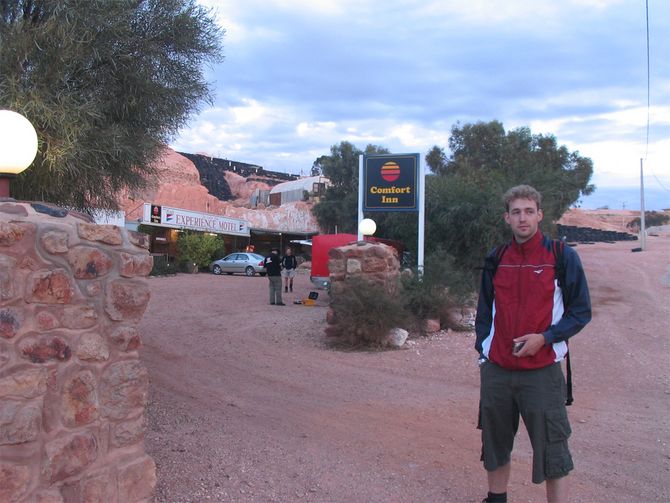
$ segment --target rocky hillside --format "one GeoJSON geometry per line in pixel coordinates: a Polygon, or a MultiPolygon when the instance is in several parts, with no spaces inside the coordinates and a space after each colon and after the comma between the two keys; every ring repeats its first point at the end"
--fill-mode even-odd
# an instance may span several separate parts
{"type": "MultiPolygon", "coordinates": [[[[276,185],[283,182],[295,180],[299,178],[298,176],[284,173],[269,171],[261,167],[241,162],[211,157],[203,154],[192,154],[179,152],[178,154],[185,157],[193,163],[200,176],[200,182],[208,189],[210,194],[223,201],[234,200],[236,195],[241,196],[230,187],[229,179],[236,185],[235,189],[239,190],[241,185],[245,186],[244,192],[253,193],[253,189],[249,190],[250,187],[256,187],[263,188],[276,185]],[[237,184],[234,180],[238,180],[237,184]],[[243,183],[239,183],[240,179],[243,183]]],[[[248,198],[245,193],[242,197],[248,198]]]]}
{"type": "Polygon", "coordinates": [[[311,204],[306,202],[292,202],[279,207],[259,208],[250,208],[249,199],[255,189],[269,190],[273,185],[296,178],[292,175],[269,172],[260,168],[239,169],[243,163],[236,163],[237,169],[227,169],[223,166],[208,165],[206,156],[195,157],[203,167],[204,176],[190,159],[168,148],[156,162],[157,176],[153,186],[141,193],[125,193],[120,196],[120,204],[129,221],[141,217],[143,203],[159,204],[183,209],[227,216],[247,220],[252,228],[286,232],[311,233],[318,232],[318,225],[311,212],[311,204]],[[201,181],[202,176],[206,177],[210,186],[221,198],[214,195],[201,181]]]}

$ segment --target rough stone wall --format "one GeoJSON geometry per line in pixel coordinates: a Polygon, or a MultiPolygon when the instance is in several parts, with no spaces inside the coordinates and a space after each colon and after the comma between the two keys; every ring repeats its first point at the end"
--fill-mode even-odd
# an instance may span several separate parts
{"type": "Polygon", "coordinates": [[[328,265],[331,285],[331,290],[338,291],[343,281],[352,276],[363,276],[367,279],[377,282],[382,285],[390,292],[394,292],[397,287],[397,280],[400,273],[400,267],[397,252],[394,248],[384,244],[365,241],[340,247],[335,247],[329,250],[329,261],[328,265]]]}
{"type": "Polygon", "coordinates": [[[41,205],[0,200],[0,502],[94,502],[126,503],[152,500],[156,478],[154,461],[146,455],[143,442],[146,426],[148,373],[139,360],[140,335],[135,327],[146,309],[150,293],[145,277],[152,267],[146,236],[114,226],[97,226],[74,214],[41,205]]]}

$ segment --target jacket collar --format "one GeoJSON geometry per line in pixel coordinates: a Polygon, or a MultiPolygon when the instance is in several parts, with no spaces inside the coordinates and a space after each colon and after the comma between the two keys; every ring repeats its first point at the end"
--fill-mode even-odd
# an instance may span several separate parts
{"type": "Polygon", "coordinates": [[[523,243],[519,244],[513,236],[512,241],[512,245],[515,249],[521,253],[525,254],[539,246],[543,240],[543,236],[542,232],[538,229],[536,233],[528,240],[523,243]]]}

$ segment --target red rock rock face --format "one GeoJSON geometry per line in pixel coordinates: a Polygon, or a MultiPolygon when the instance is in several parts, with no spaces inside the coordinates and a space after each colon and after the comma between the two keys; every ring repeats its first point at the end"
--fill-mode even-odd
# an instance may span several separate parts
{"type": "Polygon", "coordinates": [[[19,346],[22,356],[31,362],[41,364],[53,361],[66,361],[70,358],[71,352],[70,348],[63,338],[55,336],[27,336],[21,340],[19,346]]]}
{"type": "Polygon", "coordinates": [[[148,393],[148,375],[145,368],[137,361],[122,361],[110,365],[102,376],[100,392],[101,409],[104,416],[118,420],[130,417],[139,410],[143,410],[146,405],[148,393]]]}
{"type": "Polygon", "coordinates": [[[43,270],[32,274],[29,280],[29,291],[28,302],[55,304],[66,304],[70,302],[74,294],[74,288],[69,274],[65,270],[59,269],[53,270],[43,270]]]}
{"type": "Polygon", "coordinates": [[[135,502],[151,500],[155,483],[155,466],[144,450],[148,376],[138,357],[141,338],[136,326],[150,300],[145,277],[152,268],[146,236],[113,226],[99,226],[62,211],[55,217],[39,213],[28,203],[0,203],[0,452],[0,502],[135,502]]]}
{"type": "Polygon", "coordinates": [[[130,278],[137,276],[148,276],[153,267],[153,257],[145,254],[135,254],[135,255],[124,253],[119,254],[121,262],[120,269],[120,274],[124,277],[130,278]]]}
{"type": "Polygon", "coordinates": [[[119,279],[112,281],[107,290],[106,306],[105,309],[110,318],[116,321],[120,321],[125,319],[129,319],[138,321],[142,316],[146,308],[150,297],[150,293],[146,283],[119,279]]]}
{"type": "Polygon", "coordinates": [[[94,247],[84,246],[78,246],[71,249],[68,253],[68,260],[74,271],[75,278],[80,279],[92,279],[104,276],[109,272],[113,264],[110,256],[106,253],[94,247]]]}
{"type": "Polygon", "coordinates": [[[0,309],[0,337],[11,338],[15,336],[20,326],[18,314],[14,309],[4,308],[6,309],[0,309]]]}
{"type": "Polygon", "coordinates": [[[292,202],[277,208],[251,209],[249,205],[249,199],[255,189],[270,190],[270,185],[257,180],[248,180],[236,173],[226,172],[225,177],[236,199],[232,201],[222,201],[211,195],[201,183],[197,169],[191,161],[170,149],[166,149],[164,154],[156,163],[156,186],[141,193],[130,194],[124,193],[120,195],[119,204],[126,214],[126,219],[135,220],[142,215],[142,203],[146,202],[199,212],[223,215],[248,221],[250,227],[289,232],[319,232],[318,225],[311,212],[312,203],[300,202],[292,202]]]}
{"type": "Polygon", "coordinates": [[[79,372],[69,379],[63,386],[62,403],[62,414],[65,424],[71,427],[81,426],[90,423],[99,417],[96,379],[90,371],[85,370],[79,372]]]}
{"type": "Polygon", "coordinates": [[[0,462],[0,501],[9,502],[18,501],[21,496],[28,490],[30,482],[30,471],[28,467],[24,465],[18,465],[0,462]]]}
{"type": "Polygon", "coordinates": [[[0,408],[0,446],[5,445],[12,445],[35,441],[38,437],[41,431],[42,405],[39,400],[22,401],[3,399],[2,408],[0,408]]]}
{"type": "Polygon", "coordinates": [[[85,433],[83,432],[58,438],[46,444],[45,449],[46,453],[43,465],[43,473],[46,479],[52,483],[62,480],[74,475],[82,473],[98,456],[98,447],[96,439],[91,433],[85,433]]]}

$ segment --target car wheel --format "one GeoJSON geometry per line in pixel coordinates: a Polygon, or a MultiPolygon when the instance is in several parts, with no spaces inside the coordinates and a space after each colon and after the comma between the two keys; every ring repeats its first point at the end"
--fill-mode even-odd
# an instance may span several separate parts
{"type": "Polygon", "coordinates": [[[222,272],[221,267],[218,265],[214,265],[212,272],[216,275],[220,275],[222,272]]]}
{"type": "Polygon", "coordinates": [[[253,267],[252,266],[248,266],[247,268],[246,266],[245,272],[246,276],[254,276],[255,272],[253,267]]]}

